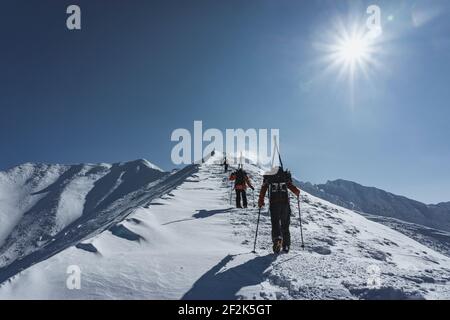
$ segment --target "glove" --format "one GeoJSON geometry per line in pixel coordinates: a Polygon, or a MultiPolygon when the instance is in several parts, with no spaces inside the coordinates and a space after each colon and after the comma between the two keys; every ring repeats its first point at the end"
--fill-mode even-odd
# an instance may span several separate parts
{"type": "Polygon", "coordinates": [[[258,207],[261,208],[265,205],[264,202],[264,200],[259,200],[258,203],[258,207]]]}

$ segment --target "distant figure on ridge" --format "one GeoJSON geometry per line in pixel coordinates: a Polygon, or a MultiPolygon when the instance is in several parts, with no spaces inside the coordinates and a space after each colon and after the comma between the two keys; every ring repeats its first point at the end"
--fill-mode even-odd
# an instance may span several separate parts
{"type": "Polygon", "coordinates": [[[225,156],[223,164],[224,168],[224,172],[227,173],[228,171],[228,164],[227,159],[225,156]]]}

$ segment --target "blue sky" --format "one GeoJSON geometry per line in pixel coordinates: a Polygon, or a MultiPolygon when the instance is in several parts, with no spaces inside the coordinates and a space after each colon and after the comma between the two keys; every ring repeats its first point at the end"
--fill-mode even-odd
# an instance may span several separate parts
{"type": "Polygon", "coordinates": [[[450,200],[449,138],[450,98],[450,4],[446,0],[394,1],[274,1],[259,0],[175,1],[14,1],[2,1],[0,25],[2,44],[0,54],[0,170],[25,162],[73,163],[84,162],[112,162],[146,158],[166,169],[170,169],[171,133],[176,128],[192,129],[194,120],[202,120],[205,128],[280,128],[283,162],[301,179],[316,183],[342,178],[377,187],[429,203],[450,200]],[[366,9],[371,3],[380,6],[383,31],[370,58],[377,63],[367,64],[367,75],[356,69],[352,91],[347,75],[331,67],[325,47],[334,44],[339,33],[336,20],[348,28],[356,24],[363,29],[367,16],[366,9]],[[71,32],[65,28],[66,6],[79,3],[82,11],[82,31],[71,32]]]}

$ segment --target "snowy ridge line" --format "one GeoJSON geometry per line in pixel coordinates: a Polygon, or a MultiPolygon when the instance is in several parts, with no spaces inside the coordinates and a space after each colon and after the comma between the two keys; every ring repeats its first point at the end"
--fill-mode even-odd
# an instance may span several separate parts
{"type": "Polygon", "coordinates": [[[390,217],[417,224],[449,232],[450,230],[450,203],[427,204],[377,188],[364,186],[354,182],[342,179],[338,179],[333,181],[328,181],[324,184],[320,184],[314,185],[308,182],[298,182],[301,187],[313,195],[348,209],[382,217],[390,217]]]}
{"type": "MultiPolygon", "coordinates": [[[[121,209],[121,202],[134,192],[153,186],[171,173],[154,169],[148,162],[141,159],[124,163],[117,163],[110,165],[80,165],[67,166],[55,165],[43,166],[37,165],[19,166],[6,173],[0,173],[0,190],[7,190],[6,197],[0,200],[0,220],[12,221],[15,217],[14,227],[10,225],[0,231],[0,237],[5,239],[0,246],[0,268],[3,268],[15,261],[43,247],[59,233],[80,217],[100,217],[101,212],[115,207],[116,211],[121,209]],[[20,205],[24,200],[31,199],[28,206],[24,208],[20,205]],[[48,179],[49,173],[55,177],[48,179]],[[37,200],[36,195],[43,195],[37,200]],[[15,197],[10,195],[20,194],[15,197]]],[[[111,219],[117,214],[113,212],[105,219],[111,219]]]]}
{"type": "MultiPolygon", "coordinates": [[[[96,215],[96,219],[84,224],[83,235],[96,235],[86,241],[87,248],[71,247],[25,270],[0,286],[0,298],[13,299],[209,299],[270,299],[448,299],[450,295],[450,259],[439,253],[386,226],[369,220],[360,214],[315,197],[306,192],[302,192],[302,220],[306,248],[302,250],[297,206],[292,203],[291,235],[292,245],[289,254],[272,255],[271,221],[267,206],[261,212],[256,254],[252,253],[258,212],[256,207],[250,206],[246,209],[238,209],[229,203],[230,191],[228,173],[224,173],[218,157],[213,157],[198,167],[193,165],[151,184],[133,183],[137,188],[126,194],[96,215]],[[69,265],[77,265],[83,270],[81,290],[66,290],[67,270],[69,265]],[[118,227],[124,228],[115,233],[112,229],[113,220],[119,221],[118,227]],[[163,195],[155,201],[157,193],[163,195]]],[[[247,164],[244,167],[256,188],[262,183],[261,167],[247,164]]],[[[130,177],[139,180],[141,171],[137,174],[130,177]]],[[[62,236],[58,240],[62,242],[68,240],[62,236]]]]}
{"type": "MultiPolygon", "coordinates": [[[[308,182],[302,182],[295,177],[294,182],[310,194],[339,206],[346,208],[359,214],[370,220],[383,224],[417,241],[438,252],[450,257],[450,232],[445,230],[445,226],[433,224],[424,224],[423,222],[412,220],[401,214],[395,215],[386,215],[371,211],[372,210],[363,211],[359,206],[355,206],[353,202],[345,201],[335,194],[329,193],[324,190],[319,188],[318,186],[325,186],[333,184],[340,180],[333,181],[323,185],[313,185],[308,182]]],[[[391,195],[391,199],[401,199],[405,201],[416,202],[404,197],[391,194],[379,189],[361,186],[355,183],[349,181],[341,180],[349,184],[353,184],[363,190],[378,190],[379,193],[391,195]]],[[[431,208],[439,205],[426,205],[431,208]]],[[[362,193],[364,196],[368,197],[371,195],[362,193]]],[[[414,219],[414,213],[410,216],[414,219]]],[[[441,206],[446,205],[443,202],[441,206]]],[[[442,216],[445,221],[445,215],[442,216]]],[[[418,204],[422,206],[425,204],[418,204]]]]}
{"type": "Polygon", "coordinates": [[[118,203],[125,206],[125,208],[117,208],[118,204],[109,209],[99,212],[97,216],[85,215],[76,220],[52,238],[48,244],[26,256],[18,259],[6,266],[0,269],[0,285],[17,274],[35,264],[45,260],[68,248],[105,231],[123,220],[141,206],[149,205],[154,199],[158,198],[171,191],[181,184],[185,179],[198,171],[198,165],[190,165],[180,170],[162,178],[156,185],[144,190],[139,190],[128,195],[118,203]],[[109,218],[115,213],[114,219],[109,218]]]}

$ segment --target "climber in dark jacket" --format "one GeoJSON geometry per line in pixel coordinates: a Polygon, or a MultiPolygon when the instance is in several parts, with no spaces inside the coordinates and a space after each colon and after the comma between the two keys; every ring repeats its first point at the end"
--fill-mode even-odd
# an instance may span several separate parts
{"type": "Polygon", "coordinates": [[[275,167],[272,171],[265,174],[262,187],[259,196],[258,205],[261,209],[264,205],[264,199],[267,191],[269,191],[269,204],[271,219],[272,229],[273,251],[278,254],[282,248],[285,253],[289,251],[291,242],[289,229],[291,212],[289,198],[288,190],[294,193],[298,198],[300,194],[300,190],[292,183],[292,179],[289,171],[285,171],[280,167],[275,167]]]}

